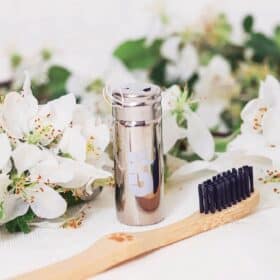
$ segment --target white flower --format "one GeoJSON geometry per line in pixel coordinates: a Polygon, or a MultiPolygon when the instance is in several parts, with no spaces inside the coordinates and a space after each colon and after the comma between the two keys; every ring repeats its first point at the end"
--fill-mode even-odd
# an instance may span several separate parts
{"type": "Polygon", "coordinates": [[[66,188],[78,188],[85,187],[88,193],[92,193],[91,184],[97,179],[104,179],[110,177],[111,177],[111,173],[110,173],[99,168],[94,167],[93,165],[81,162],[75,161],[71,159],[66,158],[62,158],[61,163],[69,170],[73,173],[73,176],[72,180],[60,184],[60,185],[65,187],[66,188]]]}
{"type": "Polygon", "coordinates": [[[46,59],[43,56],[42,51],[41,53],[30,56],[27,54],[20,55],[20,62],[13,71],[12,75],[13,83],[13,88],[19,88],[22,84],[24,78],[23,74],[26,70],[28,72],[32,80],[33,81],[37,84],[42,84],[47,82],[48,80],[48,71],[51,65],[55,64],[56,63],[52,58],[46,59]]]}
{"type": "Polygon", "coordinates": [[[0,133],[0,166],[0,170],[3,170],[8,163],[12,152],[11,146],[8,138],[6,134],[2,133],[0,133]]]}
{"type": "Polygon", "coordinates": [[[42,161],[39,162],[35,165],[29,170],[30,174],[28,177],[32,182],[36,182],[48,184],[56,184],[61,185],[62,183],[66,183],[72,180],[74,176],[73,170],[68,167],[63,161],[63,158],[55,156],[52,154],[46,154],[48,155],[44,155],[42,161]]]}
{"type": "Polygon", "coordinates": [[[166,75],[168,80],[171,81],[180,80],[178,81],[186,82],[196,71],[198,67],[199,63],[198,54],[196,48],[192,44],[188,44],[181,50],[179,50],[179,47],[181,40],[178,36],[174,37],[171,37],[164,42],[161,48],[161,52],[162,56],[166,58],[170,61],[166,67],[166,75]]]}
{"type": "Polygon", "coordinates": [[[179,47],[181,42],[181,38],[178,36],[174,36],[170,37],[166,40],[163,43],[161,47],[161,55],[165,58],[171,61],[177,61],[179,57],[179,47]]]}
{"type": "Polygon", "coordinates": [[[71,94],[63,96],[44,105],[39,105],[36,99],[32,94],[30,86],[30,80],[27,74],[22,93],[21,94],[14,92],[8,93],[4,100],[1,112],[1,120],[4,130],[13,138],[26,140],[30,142],[40,143],[46,145],[52,142],[57,136],[61,135],[63,131],[70,123],[72,119],[74,108],[75,110],[75,97],[71,94]]]}
{"type": "Polygon", "coordinates": [[[224,171],[234,167],[239,167],[243,165],[250,165],[254,167],[254,176],[259,182],[263,181],[268,182],[278,182],[280,171],[280,146],[277,126],[278,122],[277,116],[280,116],[280,85],[274,77],[268,76],[264,82],[262,82],[259,93],[259,97],[251,101],[246,105],[241,114],[243,122],[241,132],[229,145],[227,152],[221,154],[211,162],[205,161],[197,161],[187,164],[176,171],[174,173],[170,179],[175,181],[180,180],[185,180],[192,176],[201,175],[201,171],[214,173],[224,171]]]}
{"type": "Polygon", "coordinates": [[[179,86],[175,85],[174,85],[162,92],[162,107],[163,113],[174,110],[176,107],[177,101],[181,94],[181,90],[179,86]]]}
{"type": "Polygon", "coordinates": [[[206,160],[210,160],[214,155],[214,149],[215,147],[213,138],[211,134],[206,126],[203,122],[198,115],[189,108],[188,104],[181,104],[184,111],[184,115],[187,121],[187,129],[179,127],[176,120],[176,115],[171,113],[177,110],[176,109],[181,93],[179,86],[173,86],[162,93],[162,97],[163,115],[162,123],[163,121],[163,141],[164,153],[166,153],[173,147],[177,140],[187,137],[189,143],[193,151],[197,154],[202,158],[206,160]]]}
{"type": "Polygon", "coordinates": [[[74,159],[81,161],[86,161],[94,164],[102,155],[105,149],[110,141],[110,132],[108,126],[100,121],[90,117],[90,111],[89,113],[83,105],[77,106],[73,116],[73,127],[67,128],[60,142],[59,143],[58,147],[62,152],[70,155],[74,159]]]}
{"type": "Polygon", "coordinates": [[[1,156],[0,167],[1,172],[0,177],[0,225],[5,223],[10,220],[11,220],[20,215],[22,215],[26,212],[28,208],[26,208],[24,203],[17,197],[13,195],[8,194],[8,189],[7,189],[11,182],[10,178],[7,174],[10,170],[6,168],[7,164],[10,162],[10,158],[12,151],[8,138],[6,134],[0,134],[0,152],[1,156]]]}
{"type": "Polygon", "coordinates": [[[29,169],[42,160],[44,155],[43,154],[42,150],[37,147],[37,146],[26,143],[20,143],[13,152],[12,154],[13,160],[19,174],[20,175],[25,171],[29,169]]]}
{"type": "Polygon", "coordinates": [[[240,166],[247,165],[254,166],[254,177],[257,178],[261,177],[267,169],[271,168],[271,161],[265,157],[259,156],[249,155],[245,155],[243,151],[229,151],[231,152],[221,153],[214,161],[205,161],[199,160],[191,162],[186,163],[174,172],[170,177],[170,181],[176,181],[187,180],[193,177],[200,176],[200,177],[204,174],[209,176],[226,171],[232,168],[239,168],[240,166]]]}
{"type": "Polygon", "coordinates": [[[107,126],[92,118],[91,113],[76,105],[74,96],[70,94],[49,102],[44,105],[38,105],[37,101],[32,94],[30,86],[30,80],[27,75],[22,93],[12,92],[7,95],[0,109],[1,132],[0,137],[0,224],[3,224],[19,216],[24,215],[30,207],[37,217],[51,219],[61,216],[66,211],[67,203],[60,194],[60,191],[67,191],[72,188],[83,188],[90,192],[92,191],[92,183],[98,179],[106,179],[112,175],[101,169],[104,162],[103,153],[110,140],[110,134],[107,126]],[[95,166],[84,162],[90,159],[95,166]],[[68,156],[72,158],[64,158],[68,156]]]}
{"type": "Polygon", "coordinates": [[[67,206],[66,202],[59,193],[52,188],[44,184],[38,184],[34,186],[26,188],[24,196],[25,196],[25,203],[30,206],[30,207],[37,217],[49,219],[57,218],[65,213],[67,206]]]}
{"type": "MultiPolygon", "coordinates": [[[[20,172],[15,185],[15,193],[8,194],[4,199],[3,205],[5,216],[1,223],[4,223],[26,213],[29,207],[38,217],[50,219],[61,216],[66,210],[66,202],[52,186],[56,185],[64,187],[68,189],[75,188],[86,187],[90,192],[90,184],[97,179],[111,177],[110,173],[94,167],[94,166],[69,159],[54,156],[45,150],[40,152],[39,148],[30,144],[23,143],[18,145],[12,155],[17,171],[20,172]],[[20,175],[22,171],[26,171],[28,168],[30,175],[20,175]]],[[[0,186],[6,187],[10,182],[9,178],[0,177],[0,186]]]]}
{"type": "Polygon", "coordinates": [[[59,141],[59,146],[58,146],[60,151],[65,154],[69,154],[73,159],[81,161],[85,161],[86,157],[87,146],[87,142],[86,140],[81,133],[80,128],[76,126],[72,127],[70,127],[66,129],[60,142],[59,141]]]}
{"type": "MultiPolygon", "coordinates": [[[[51,187],[47,184],[55,183],[48,178],[45,182],[41,182],[42,176],[36,174],[35,178],[33,174],[37,167],[46,157],[46,153],[35,146],[27,143],[18,144],[17,148],[13,151],[12,156],[16,169],[18,172],[17,176],[13,178],[13,191],[6,195],[4,202],[4,212],[5,216],[4,221],[6,222],[13,219],[19,215],[25,214],[30,206],[37,217],[52,219],[62,215],[66,210],[67,205],[64,199],[51,187]],[[30,175],[23,174],[23,172],[29,170],[30,175]]],[[[56,166],[56,169],[51,170],[52,172],[62,174],[63,172],[60,166],[56,166]]],[[[50,178],[53,177],[53,173],[50,173],[50,178]]],[[[64,174],[69,171],[65,169],[64,174]]],[[[46,169],[45,172],[50,171],[46,169]]]]}
{"type": "MultiPolygon", "coordinates": [[[[274,122],[275,117],[280,111],[280,85],[278,81],[272,76],[268,76],[264,82],[261,82],[259,93],[259,97],[248,102],[241,113],[241,117],[243,121],[242,127],[242,131],[247,132],[245,131],[256,133],[264,134],[264,135],[268,141],[273,140],[268,138],[273,137],[277,135],[271,136],[271,124],[276,131],[278,127],[274,127],[278,124],[278,121],[274,122]]],[[[269,143],[272,144],[277,144],[278,140],[277,138],[275,143],[269,143]]]]}
{"type": "Polygon", "coordinates": [[[179,139],[186,138],[186,129],[179,127],[176,120],[176,116],[172,115],[171,112],[167,112],[169,113],[164,114],[162,119],[162,123],[163,143],[163,150],[164,154],[168,153],[168,152],[175,144],[179,139]]]}
{"type": "Polygon", "coordinates": [[[199,155],[202,159],[206,160],[210,160],[213,158],[215,151],[215,145],[214,140],[211,134],[202,120],[196,113],[192,112],[190,108],[186,107],[185,112],[186,110],[187,128],[187,135],[188,141],[191,147],[195,153],[199,155]]]}
{"type": "Polygon", "coordinates": [[[0,206],[3,201],[5,197],[6,191],[7,193],[7,188],[10,182],[9,177],[6,173],[5,170],[10,160],[10,158],[12,151],[9,141],[9,140],[6,134],[1,133],[0,136],[0,156],[1,154],[0,161],[0,172],[1,170],[0,179],[0,206]]]}
{"type": "Polygon", "coordinates": [[[198,113],[202,118],[209,128],[212,128],[220,123],[220,114],[229,106],[231,98],[237,94],[238,90],[237,84],[233,77],[231,73],[231,69],[229,64],[223,57],[219,56],[215,56],[206,67],[202,67],[199,71],[199,79],[197,83],[194,88],[195,96],[201,100],[199,104],[198,113]]]}
{"type": "Polygon", "coordinates": [[[24,83],[23,90],[20,94],[16,92],[11,92],[6,95],[3,105],[1,109],[2,116],[2,125],[9,135],[15,138],[23,138],[23,136],[29,132],[31,127],[31,123],[37,112],[38,108],[38,103],[36,99],[32,94],[30,87],[30,78],[26,73],[26,78],[24,83]]]}
{"type": "Polygon", "coordinates": [[[178,85],[174,85],[162,92],[162,124],[163,144],[163,148],[164,154],[168,153],[168,152],[174,145],[178,140],[186,137],[186,129],[179,127],[176,120],[176,116],[172,112],[176,108],[178,100],[181,94],[181,91],[178,85]]]}
{"type": "Polygon", "coordinates": [[[8,175],[6,174],[0,174],[0,203],[2,203],[4,201],[6,193],[7,193],[7,188],[9,185],[11,181],[10,180],[8,175]]]}
{"type": "Polygon", "coordinates": [[[263,156],[273,161],[273,165],[276,169],[280,169],[280,139],[278,129],[280,128],[278,119],[280,114],[280,85],[278,81],[271,76],[268,76],[265,81],[260,84],[259,97],[250,101],[244,108],[241,114],[241,117],[243,121],[241,128],[241,134],[234,140],[230,143],[229,148],[230,151],[241,150],[247,155],[252,155],[263,156]]]}
{"type": "Polygon", "coordinates": [[[89,84],[90,83],[90,79],[88,79],[83,76],[82,76],[75,74],[71,74],[71,75],[67,80],[66,84],[66,88],[67,92],[71,92],[72,93],[77,97],[84,96],[82,95],[86,94],[86,88],[89,84]]]}
{"type": "Polygon", "coordinates": [[[9,194],[11,195],[7,195],[4,200],[2,205],[3,209],[3,216],[0,220],[0,225],[4,224],[16,218],[16,217],[24,215],[28,210],[29,206],[22,198],[17,195],[13,194],[9,194]]]}
{"type": "Polygon", "coordinates": [[[80,98],[80,104],[82,104],[92,115],[96,115],[100,116],[105,119],[106,118],[111,117],[111,107],[106,101],[103,96],[101,92],[95,92],[91,90],[88,88],[92,81],[90,78],[81,77],[81,76],[74,74],[72,74],[67,81],[66,87],[68,92],[72,92],[75,96],[80,98]]]}
{"type": "Polygon", "coordinates": [[[76,104],[74,95],[71,94],[67,94],[55,100],[51,101],[44,105],[40,105],[38,112],[33,121],[31,131],[38,137],[41,144],[46,145],[52,142],[57,136],[61,135],[66,127],[71,123],[76,104]]]}

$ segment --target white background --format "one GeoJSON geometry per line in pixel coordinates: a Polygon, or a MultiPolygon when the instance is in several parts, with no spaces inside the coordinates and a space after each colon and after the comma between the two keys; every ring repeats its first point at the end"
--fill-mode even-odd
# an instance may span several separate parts
{"type": "MultiPolygon", "coordinates": [[[[15,51],[19,51],[29,56],[35,55],[42,47],[48,47],[54,49],[60,62],[82,75],[98,75],[107,65],[112,51],[116,44],[125,38],[138,36],[146,33],[150,26],[152,12],[154,4],[152,0],[33,0],[0,0],[0,55],[7,54],[15,51]]],[[[234,25],[238,25],[243,15],[249,12],[257,16],[257,27],[265,31],[271,30],[271,26],[280,20],[279,14],[280,10],[280,2],[276,0],[257,1],[249,0],[231,0],[227,1],[215,0],[197,0],[193,1],[185,0],[166,0],[169,14],[177,17],[183,23],[193,22],[203,15],[208,15],[216,11],[226,11],[234,25]]]]}

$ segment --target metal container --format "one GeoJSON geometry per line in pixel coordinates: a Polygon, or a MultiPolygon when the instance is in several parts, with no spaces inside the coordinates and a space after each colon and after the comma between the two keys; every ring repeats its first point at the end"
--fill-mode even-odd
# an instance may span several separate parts
{"type": "Polygon", "coordinates": [[[119,221],[125,224],[132,225],[144,225],[155,224],[163,219],[164,172],[163,163],[162,134],[161,119],[162,115],[161,104],[161,91],[159,87],[154,85],[131,85],[117,89],[112,92],[112,97],[114,128],[114,152],[115,182],[116,186],[115,190],[116,210],[119,221]]]}

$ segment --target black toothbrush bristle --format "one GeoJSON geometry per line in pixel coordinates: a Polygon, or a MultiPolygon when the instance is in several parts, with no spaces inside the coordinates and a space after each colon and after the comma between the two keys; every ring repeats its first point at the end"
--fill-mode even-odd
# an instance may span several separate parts
{"type": "Polygon", "coordinates": [[[205,183],[204,182],[202,191],[203,201],[203,205],[204,213],[207,214],[209,210],[209,206],[208,193],[208,185],[209,184],[205,183]]]}
{"type": "Polygon", "coordinates": [[[198,189],[199,194],[199,198],[200,212],[203,213],[204,211],[203,195],[203,184],[199,184],[198,189]]]}
{"type": "Polygon", "coordinates": [[[199,185],[198,188],[200,211],[200,213],[214,213],[217,211],[221,211],[226,208],[230,207],[235,204],[249,197],[254,190],[253,179],[253,168],[250,166],[243,166],[243,167],[229,171],[224,172],[213,177],[211,180],[209,179],[199,185]]]}

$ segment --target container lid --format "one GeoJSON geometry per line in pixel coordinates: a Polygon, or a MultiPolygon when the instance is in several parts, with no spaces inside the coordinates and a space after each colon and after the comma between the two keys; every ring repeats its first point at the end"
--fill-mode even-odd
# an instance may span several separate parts
{"type": "Polygon", "coordinates": [[[127,107],[146,106],[150,106],[156,103],[160,103],[161,101],[161,91],[159,87],[155,85],[149,84],[129,84],[122,87],[117,88],[112,91],[112,105],[114,106],[127,107]]]}

